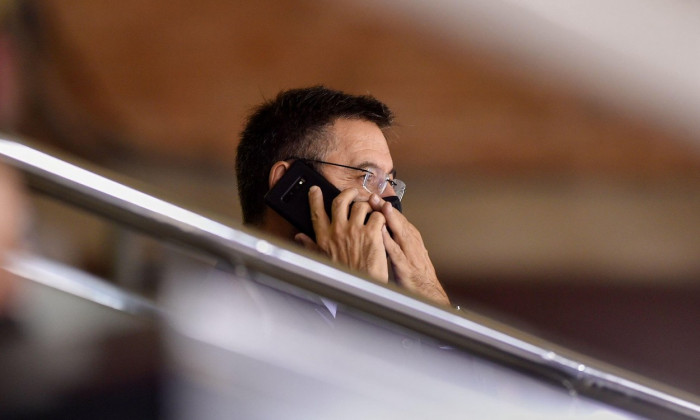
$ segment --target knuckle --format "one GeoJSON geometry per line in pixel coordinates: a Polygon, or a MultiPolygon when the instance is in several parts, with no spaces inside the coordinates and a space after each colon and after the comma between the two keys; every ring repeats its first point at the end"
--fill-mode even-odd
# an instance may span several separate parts
{"type": "Polygon", "coordinates": [[[328,249],[328,240],[325,238],[321,237],[317,237],[316,245],[322,249],[324,250],[328,249]]]}
{"type": "Polygon", "coordinates": [[[337,224],[333,224],[331,227],[331,231],[332,233],[335,237],[339,237],[342,235],[343,231],[342,227],[337,224]]]}
{"type": "Polygon", "coordinates": [[[369,220],[374,223],[385,224],[386,220],[385,216],[380,212],[372,212],[369,217],[369,220]]]}
{"type": "Polygon", "coordinates": [[[344,206],[346,206],[346,200],[340,195],[339,194],[332,202],[332,210],[334,213],[340,209],[344,206]]]}
{"type": "Polygon", "coordinates": [[[315,224],[321,220],[321,214],[318,210],[312,209],[310,215],[312,223],[313,224],[315,224]]]}
{"type": "Polygon", "coordinates": [[[353,204],[353,208],[357,209],[360,211],[367,212],[371,211],[371,207],[368,202],[356,202],[353,204]]]}

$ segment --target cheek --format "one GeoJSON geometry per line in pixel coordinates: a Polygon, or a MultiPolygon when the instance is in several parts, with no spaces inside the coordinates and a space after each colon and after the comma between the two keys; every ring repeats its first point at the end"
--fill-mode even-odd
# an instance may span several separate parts
{"type": "Polygon", "coordinates": [[[386,197],[395,196],[397,195],[395,190],[391,183],[387,183],[387,185],[383,193],[382,192],[382,197],[386,197]]]}
{"type": "Polygon", "coordinates": [[[366,190],[360,186],[358,190],[360,192],[354,201],[358,202],[362,202],[369,201],[369,198],[371,194],[366,190]]]}
{"type": "Polygon", "coordinates": [[[346,176],[342,176],[334,172],[327,171],[323,173],[324,177],[341,191],[351,188],[361,188],[362,186],[361,182],[358,183],[356,179],[350,178],[346,176]]]}
{"type": "Polygon", "coordinates": [[[325,177],[337,188],[341,191],[353,188],[357,189],[359,193],[354,201],[368,201],[370,196],[369,192],[363,188],[362,183],[362,179],[355,178],[339,177],[330,175],[325,177]]]}

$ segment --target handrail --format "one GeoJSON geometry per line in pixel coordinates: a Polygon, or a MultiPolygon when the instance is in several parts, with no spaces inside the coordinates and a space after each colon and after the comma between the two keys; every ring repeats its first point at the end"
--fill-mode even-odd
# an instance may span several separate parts
{"type": "Polygon", "coordinates": [[[395,288],[376,284],[303,251],[294,250],[288,245],[275,239],[225,225],[144,193],[11,139],[0,138],[0,159],[22,172],[30,188],[155,237],[197,249],[235,266],[242,265],[310,291],[391,321],[460,348],[466,349],[548,381],[554,381],[569,390],[637,413],[668,418],[700,418],[700,403],[696,397],[622,372],[501,324],[475,314],[439,307],[417,298],[409,296],[395,288]]]}
{"type": "Polygon", "coordinates": [[[121,312],[148,318],[164,318],[168,316],[162,308],[150,300],[133,293],[124,290],[113,284],[75,268],[35,255],[24,253],[12,253],[6,257],[5,269],[19,278],[28,280],[64,292],[121,312]]]}

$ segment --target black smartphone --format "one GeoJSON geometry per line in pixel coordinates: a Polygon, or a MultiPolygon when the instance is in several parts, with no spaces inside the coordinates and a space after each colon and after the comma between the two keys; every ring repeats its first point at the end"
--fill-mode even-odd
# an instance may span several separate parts
{"type": "Polygon", "coordinates": [[[341,192],[307,163],[297,159],[280,179],[264,197],[266,203],[299,230],[315,240],[315,234],[311,220],[308,193],[311,186],[316,185],[321,188],[326,211],[330,216],[333,199],[341,192]]]}

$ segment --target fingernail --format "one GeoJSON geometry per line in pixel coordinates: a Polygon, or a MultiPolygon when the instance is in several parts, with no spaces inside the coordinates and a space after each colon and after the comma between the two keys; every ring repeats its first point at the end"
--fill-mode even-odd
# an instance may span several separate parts
{"type": "Polygon", "coordinates": [[[374,205],[378,204],[380,199],[379,198],[376,194],[372,194],[369,199],[370,203],[374,205]]]}
{"type": "Polygon", "coordinates": [[[314,185],[310,187],[309,192],[310,193],[315,193],[315,192],[320,190],[320,187],[316,186],[318,185],[314,185]]]}

